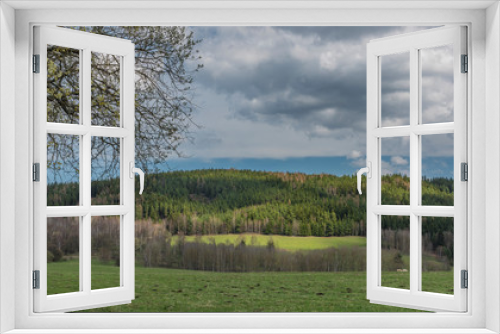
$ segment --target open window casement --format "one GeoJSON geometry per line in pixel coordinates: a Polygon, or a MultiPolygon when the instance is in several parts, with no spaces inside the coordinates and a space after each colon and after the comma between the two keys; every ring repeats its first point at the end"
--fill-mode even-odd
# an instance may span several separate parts
{"type": "Polygon", "coordinates": [[[34,250],[33,287],[35,312],[61,312],[128,303],[134,298],[134,155],[134,99],[135,61],[134,45],[130,41],[62,28],[41,26],[34,29],[33,81],[34,85],[34,208],[34,250]],[[100,252],[110,251],[101,248],[94,239],[95,223],[106,219],[108,223],[110,244],[115,255],[114,267],[115,275],[110,281],[93,267],[100,252]],[[70,241],[77,252],[67,264],[74,264],[74,269],[58,274],[47,274],[47,262],[64,252],[64,245],[70,241]],[[92,194],[92,180],[119,179],[118,191],[114,186],[113,201],[97,201],[92,194]],[[50,280],[64,280],[64,290],[53,290],[50,280]],[[92,82],[98,82],[104,87],[97,91],[92,82]],[[64,243],[57,242],[59,237],[66,238],[64,243]]]}
{"type": "Polygon", "coordinates": [[[419,32],[370,41],[367,46],[367,164],[367,288],[367,298],[373,303],[427,310],[465,312],[466,308],[467,289],[462,286],[462,276],[467,268],[466,256],[467,186],[462,174],[462,164],[467,162],[466,116],[467,96],[467,66],[464,62],[466,53],[466,27],[453,26],[431,29],[419,32]],[[444,236],[452,234],[451,241],[453,246],[443,250],[450,252],[452,275],[447,293],[429,292],[427,278],[429,267],[424,267],[424,262],[428,260],[428,255],[424,254],[425,226],[432,219],[445,219],[453,225],[444,236]],[[422,186],[426,173],[423,161],[424,156],[440,155],[438,146],[444,142],[440,139],[451,138],[450,156],[453,179],[452,204],[445,206],[441,203],[431,203],[422,186]],[[408,254],[402,257],[409,259],[408,269],[397,269],[402,280],[406,279],[409,284],[387,284],[384,277],[386,263],[384,259],[384,220],[395,219],[395,215],[402,221],[408,221],[406,232],[409,237],[408,254]],[[390,141],[402,143],[406,147],[408,159],[399,159],[403,164],[409,159],[409,203],[387,203],[384,198],[382,175],[387,173],[386,155],[391,149],[390,141]],[[450,84],[446,85],[431,79],[424,70],[431,67],[437,73],[448,77],[450,84]],[[393,66],[403,66],[407,77],[406,82],[388,73],[393,66]],[[439,118],[437,110],[429,107],[430,100],[451,110],[447,116],[439,118]],[[450,68],[440,65],[447,53],[450,68]],[[392,89],[397,92],[384,97],[384,90],[392,89]],[[388,104],[395,101],[400,103],[392,103],[398,107],[389,110],[388,104]]]}

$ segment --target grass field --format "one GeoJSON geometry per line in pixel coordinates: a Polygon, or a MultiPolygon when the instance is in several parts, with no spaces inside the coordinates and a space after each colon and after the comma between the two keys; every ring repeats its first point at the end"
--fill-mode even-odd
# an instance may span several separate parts
{"type": "MultiPolygon", "coordinates": [[[[48,275],[47,280],[47,294],[49,295],[62,293],[75,292],[79,291],[79,274],[78,261],[73,260],[71,261],[65,261],[48,263],[47,268],[48,275]]],[[[96,260],[92,259],[91,266],[91,285],[92,289],[99,289],[117,287],[120,285],[120,276],[119,267],[115,266],[112,264],[104,264],[96,260]]]]}
{"type": "MultiPolygon", "coordinates": [[[[414,312],[414,310],[372,304],[366,300],[366,272],[316,273],[312,272],[221,273],[157,268],[136,267],[136,297],[131,304],[90,310],[85,312],[414,312]]],[[[62,292],[67,285],[77,289],[78,261],[65,261],[48,264],[49,281],[53,285],[49,291],[62,292]]],[[[94,263],[91,269],[99,271],[98,279],[92,281],[93,288],[116,284],[117,267],[94,263]]],[[[453,272],[425,272],[424,277],[426,282],[432,282],[432,291],[449,293],[449,283],[453,276],[453,272]]],[[[409,273],[390,272],[386,277],[391,281],[391,285],[403,287],[409,273]]]]}
{"type": "MultiPolygon", "coordinates": [[[[351,236],[341,237],[295,237],[275,235],[272,236],[256,234],[226,234],[222,235],[208,235],[199,237],[199,240],[206,243],[212,242],[214,239],[216,244],[226,243],[227,244],[238,244],[243,236],[246,245],[262,246],[266,246],[271,238],[272,238],[276,248],[292,251],[301,250],[305,250],[324,249],[334,247],[366,246],[366,238],[364,237],[351,236]]],[[[185,240],[189,242],[194,242],[197,238],[194,236],[186,236],[185,240]]],[[[178,237],[174,236],[172,240],[174,244],[177,242],[178,237]]]]}

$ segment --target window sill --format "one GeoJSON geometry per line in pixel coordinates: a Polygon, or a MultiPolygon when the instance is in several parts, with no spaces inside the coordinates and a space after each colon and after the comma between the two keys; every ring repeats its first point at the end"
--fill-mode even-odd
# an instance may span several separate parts
{"type": "Polygon", "coordinates": [[[313,334],[378,334],[382,333],[387,334],[475,334],[485,334],[496,333],[487,329],[423,329],[419,330],[413,329],[319,329],[242,329],[238,330],[234,329],[210,329],[206,330],[198,329],[158,329],[140,330],[136,329],[126,330],[86,330],[50,329],[38,330],[34,329],[26,330],[14,330],[6,332],[5,334],[82,334],[175,334],[243,334],[285,334],[303,334],[301,333],[313,334]]]}

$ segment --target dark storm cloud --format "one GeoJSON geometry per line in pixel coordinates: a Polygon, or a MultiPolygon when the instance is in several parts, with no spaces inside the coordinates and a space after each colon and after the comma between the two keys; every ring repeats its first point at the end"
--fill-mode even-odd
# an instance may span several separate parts
{"type": "MultiPolygon", "coordinates": [[[[379,38],[390,35],[394,35],[405,32],[405,27],[379,26],[376,27],[372,26],[338,26],[334,27],[328,26],[312,26],[308,27],[288,26],[286,27],[275,27],[276,29],[291,32],[292,34],[304,36],[314,36],[318,38],[318,42],[330,41],[334,40],[337,41],[359,41],[360,38],[371,39],[379,38]]],[[[426,29],[426,27],[419,27],[418,30],[426,29]]]]}
{"type": "Polygon", "coordinates": [[[236,116],[276,123],[288,122],[293,126],[313,134],[312,130],[315,126],[320,125],[332,130],[348,127],[361,131],[365,130],[365,109],[366,101],[365,94],[366,90],[365,85],[364,71],[352,71],[349,76],[338,73],[334,75],[318,72],[304,74],[297,70],[289,70],[289,81],[275,81],[278,76],[271,69],[259,73],[262,77],[267,72],[272,83],[266,89],[267,85],[263,85],[261,90],[256,89],[252,94],[241,94],[245,99],[238,99],[234,101],[237,112],[236,116]],[[279,91],[276,87],[282,87],[279,91]]]}
{"type": "Polygon", "coordinates": [[[400,54],[390,55],[381,57],[381,90],[382,95],[381,114],[382,126],[409,125],[410,103],[410,76],[409,65],[410,57],[409,52],[400,54]]]}
{"type": "MultiPolygon", "coordinates": [[[[370,28],[322,27],[237,28],[231,27],[222,27],[208,37],[210,41],[202,51],[209,54],[209,61],[199,79],[202,84],[213,88],[219,93],[225,94],[230,101],[236,117],[241,117],[257,121],[264,121],[272,124],[283,123],[306,132],[310,135],[328,135],[328,132],[316,130],[321,129],[335,130],[349,128],[358,132],[365,130],[366,88],[365,53],[365,42],[377,32],[370,28]],[[242,36],[228,30],[245,30],[242,36]],[[214,39],[219,39],[222,43],[213,43],[214,39]],[[253,30],[253,34],[247,31],[253,30]]],[[[380,33],[401,30],[391,27],[375,29],[380,33]]]]}
{"type": "MultiPolygon", "coordinates": [[[[365,54],[366,42],[371,38],[397,34],[404,30],[400,27],[219,27],[214,29],[205,37],[201,52],[209,55],[209,61],[199,78],[201,84],[214,88],[217,92],[227,95],[235,112],[235,116],[253,120],[274,123],[285,123],[306,132],[310,135],[326,135],[326,132],[314,132],[318,127],[332,130],[350,128],[357,132],[365,130],[366,108],[366,67],[365,54]]],[[[397,104],[387,111],[393,119],[393,114],[400,110],[397,104]]],[[[397,68],[398,64],[392,61],[391,68],[397,68]]],[[[392,71],[393,76],[401,73],[392,71]]],[[[207,33],[207,28],[203,28],[203,32],[207,33]]]]}
{"type": "MultiPolygon", "coordinates": [[[[198,89],[209,88],[225,98],[234,118],[292,128],[305,133],[310,137],[330,137],[334,139],[350,137],[364,138],[366,134],[366,44],[369,40],[423,29],[423,27],[192,27],[197,38],[203,38],[200,49],[205,67],[197,78],[198,89]]],[[[409,104],[409,76],[408,57],[397,55],[383,62],[383,83],[382,92],[384,125],[397,125],[408,124],[409,104]]],[[[430,112],[450,112],[450,105],[434,107],[430,112]]],[[[424,101],[427,106],[444,97],[434,93],[434,98],[424,101]]],[[[357,147],[353,149],[364,151],[364,147],[357,147]]],[[[358,140],[361,146],[365,140],[358,140]]]]}

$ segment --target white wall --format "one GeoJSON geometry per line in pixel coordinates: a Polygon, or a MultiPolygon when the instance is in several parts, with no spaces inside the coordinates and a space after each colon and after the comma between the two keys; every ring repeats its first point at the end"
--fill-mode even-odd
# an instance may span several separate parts
{"type": "Polygon", "coordinates": [[[15,75],[15,11],[9,6],[4,3],[0,3],[0,59],[0,255],[0,333],[14,328],[14,302],[15,298],[14,289],[15,284],[14,275],[14,237],[15,218],[14,191],[15,187],[14,168],[15,157],[14,142],[14,120],[15,116],[14,101],[15,92],[13,79],[15,75]],[[5,258],[4,254],[11,254],[5,258]]]}
{"type": "MultiPolygon", "coordinates": [[[[450,16],[449,23],[473,21],[473,38],[476,52],[472,55],[473,65],[474,87],[480,91],[472,103],[475,107],[471,130],[477,139],[474,143],[472,165],[471,173],[474,178],[472,230],[473,238],[476,242],[471,254],[479,254],[482,261],[472,261],[471,279],[481,283],[472,295],[472,311],[481,316],[473,323],[473,327],[484,327],[485,304],[487,312],[488,327],[500,333],[500,289],[498,285],[500,269],[499,248],[498,242],[500,233],[500,177],[498,167],[500,163],[500,141],[499,128],[500,120],[499,75],[500,69],[499,10],[497,5],[488,9],[488,20],[484,19],[483,10],[461,12],[446,10],[445,16],[442,11],[391,11],[371,10],[361,15],[355,15],[348,11],[303,11],[279,10],[279,15],[272,11],[250,11],[236,15],[225,11],[187,10],[159,10],[154,13],[137,10],[117,13],[113,10],[94,12],[86,10],[59,11],[54,9],[42,11],[46,22],[127,22],[168,22],[172,24],[196,22],[216,23],[225,22],[259,23],[273,20],[280,16],[283,23],[338,22],[352,22],[354,16],[358,22],[373,22],[391,20],[397,23],[404,22],[407,17],[421,17],[422,22],[443,22],[443,17],[450,16]],[[496,259],[496,263],[488,268],[484,276],[484,235],[488,236],[489,247],[495,250],[496,254],[487,253],[496,259]],[[484,60],[482,32],[484,28],[488,29],[489,36],[488,45],[493,51],[488,54],[488,66],[484,66],[484,60]],[[489,78],[485,89],[484,74],[486,70],[489,78]],[[484,135],[485,128],[489,137],[485,142],[484,135]],[[489,172],[489,180],[485,181],[485,172],[489,172]],[[488,93],[486,109],[484,95],[488,93]]],[[[73,326],[85,326],[105,328],[97,317],[88,320],[90,316],[54,320],[57,315],[35,319],[29,318],[26,310],[31,309],[30,298],[32,291],[25,288],[30,280],[31,267],[28,259],[29,251],[30,201],[28,196],[30,187],[30,158],[29,145],[30,139],[29,70],[29,22],[40,22],[40,11],[17,11],[17,81],[13,83],[14,68],[12,31],[14,24],[14,11],[0,1],[0,40],[2,47],[0,54],[0,200],[0,255],[3,260],[0,264],[0,294],[0,333],[14,326],[13,309],[17,307],[17,326],[32,328],[38,325],[66,328],[73,326]],[[16,239],[24,242],[17,242],[16,256],[18,261],[15,268],[12,260],[14,216],[12,211],[14,194],[16,198],[16,239]],[[14,114],[13,105],[14,83],[17,87],[16,124],[15,133],[12,126],[14,114]],[[18,295],[14,306],[14,268],[17,272],[18,295]],[[21,149],[15,155],[11,145],[15,134],[17,144],[21,149]],[[17,159],[15,183],[11,162],[17,159]]],[[[383,316],[364,316],[365,322],[346,317],[314,316],[315,328],[344,327],[355,325],[360,328],[375,327],[394,327],[412,318],[388,316],[400,320],[393,323],[383,316]]],[[[243,326],[264,328],[265,324],[259,318],[234,315],[225,318],[221,316],[188,318],[192,327],[219,328],[223,323],[227,328],[243,326]]],[[[454,327],[471,325],[467,317],[458,318],[448,315],[438,316],[422,324],[421,328],[445,324],[454,327]]],[[[303,315],[292,317],[279,315],[274,326],[295,325],[298,329],[306,325],[303,315]]],[[[107,326],[133,328],[139,318],[128,316],[115,317],[107,326]]],[[[169,315],[169,324],[172,328],[185,326],[187,318],[177,314],[169,315]]],[[[159,317],[149,317],[150,328],[163,328],[166,320],[159,317]]]]}
{"type": "Polygon", "coordinates": [[[486,186],[486,247],[490,253],[485,255],[493,257],[495,261],[488,261],[486,268],[486,306],[486,328],[500,333],[500,287],[498,283],[500,275],[500,249],[498,241],[500,234],[500,175],[499,171],[500,161],[500,66],[500,8],[498,2],[487,9],[486,22],[486,67],[488,75],[486,77],[486,141],[485,145],[486,153],[486,167],[485,173],[488,179],[486,186]]]}

